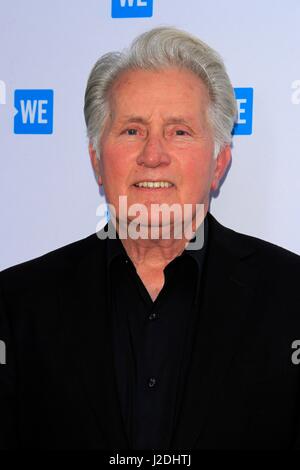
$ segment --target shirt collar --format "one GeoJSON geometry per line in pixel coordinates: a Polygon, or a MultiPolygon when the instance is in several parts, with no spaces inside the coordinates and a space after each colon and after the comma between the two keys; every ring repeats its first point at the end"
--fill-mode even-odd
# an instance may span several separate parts
{"type": "Polygon", "coordinates": [[[189,243],[184,251],[185,254],[190,256],[195,259],[201,271],[202,267],[207,246],[208,240],[208,220],[207,213],[205,217],[205,218],[201,225],[198,228],[195,237],[191,239],[189,243]],[[201,241],[202,241],[201,246],[199,249],[188,249],[189,246],[192,246],[196,239],[196,238],[201,241]],[[204,227],[203,229],[203,225],[204,223],[204,227]]]}

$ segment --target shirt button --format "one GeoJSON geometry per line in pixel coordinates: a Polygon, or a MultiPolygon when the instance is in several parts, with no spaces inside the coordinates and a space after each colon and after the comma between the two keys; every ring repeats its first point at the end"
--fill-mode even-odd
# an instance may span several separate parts
{"type": "Polygon", "coordinates": [[[152,388],[154,387],[156,383],[156,379],[153,377],[151,377],[148,382],[148,386],[151,388],[152,388]]]}
{"type": "Polygon", "coordinates": [[[154,320],[159,318],[159,314],[154,312],[153,312],[149,315],[148,319],[149,317],[149,320],[154,320]]]}

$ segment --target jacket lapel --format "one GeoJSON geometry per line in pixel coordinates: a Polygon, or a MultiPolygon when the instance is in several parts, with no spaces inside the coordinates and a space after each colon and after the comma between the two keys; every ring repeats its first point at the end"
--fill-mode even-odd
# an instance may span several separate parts
{"type": "Polygon", "coordinates": [[[230,361],[239,350],[251,311],[257,274],[251,263],[247,262],[254,250],[246,244],[231,230],[227,229],[221,225],[208,213],[209,228],[208,249],[202,279],[200,299],[200,304],[196,306],[194,313],[193,324],[191,331],[194,336],[189,338],[190,343],[194,339],[194,347],[185,384],[183,376],[178,394],[183,398],[182,406],[178,413],[171,448],[178,449],[192,449],[203,432],[216,396],[230,365],[230,361]]]}
{"type": "Polygon", "coordinates": [[[120,404],[117,390],[115,369],[113,355],[112,331],[106,271],[105,254],[106,241],[101,242],[95,234],[93,244],[88,253],[79,261],[74,278],[68,279],[68,286],[63,288],[62,295],[63,318],[65,318],[65,334],[66,348],[69,352],[71,362],[75,367],[87,399],[87,403],[92,409],[102,435],[102,443],[98,447],[124,449],[129,448],[129,444],[122,418],[120,404]]]}

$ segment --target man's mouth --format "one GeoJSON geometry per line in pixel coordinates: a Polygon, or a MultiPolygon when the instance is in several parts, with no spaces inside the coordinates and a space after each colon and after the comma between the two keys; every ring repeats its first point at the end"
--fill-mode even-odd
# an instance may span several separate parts
{"type": "Polygon", "coordinates": [[[163,181],[141,181],[134,184],[135,187],[142,188],[152,189],[165,188],[169,188],[173,186],[174,186],[174,184],[168,181],[161,180],[163,181]]]}

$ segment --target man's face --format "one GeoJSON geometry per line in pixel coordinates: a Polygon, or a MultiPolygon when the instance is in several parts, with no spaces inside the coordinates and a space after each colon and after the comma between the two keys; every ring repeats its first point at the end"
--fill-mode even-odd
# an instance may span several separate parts
{"type": "Polygon", "coordinates": [[[150,212],[150,205],[154,203],[160,204],[165,203],[169,205],[176,203],[181,205],[201,203],[205,204],[205,215],[208,208],[210,190],[216,188],[230,160],[230,149],[228,145],[219,155],[218,160],[213,159],[214,145],[213,130],[208,120],[209,95],[206,86],[191,71],[175,68],[158,71],[149,71],[137,70],[125,72],[114,85],[110,94],[110,114],[106,119],[100,145],[100,164],[96,159],[95,153],[90,146],[90,153],[93,165],[103,185],[107,202],[111,204],[118,210],[118,199],[120,195],[127,196],[127,206],[136,203],[143,203],[150,212]],[[157,188],[136,187],[137,183],[146,181],[167,182],[173,184],[169,187],[157,188]]]}

